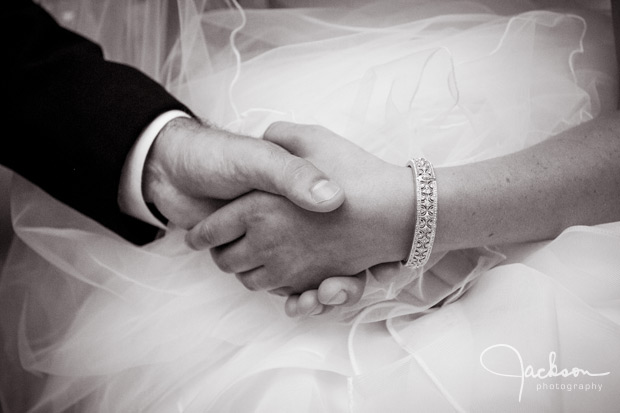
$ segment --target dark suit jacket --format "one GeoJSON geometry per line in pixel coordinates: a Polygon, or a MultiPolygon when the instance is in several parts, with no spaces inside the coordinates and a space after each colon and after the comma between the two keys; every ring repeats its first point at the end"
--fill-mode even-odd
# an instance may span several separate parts
{"type": "Polygon", "coordinates": [[[156,229],[122,213],[117,202],[118,188],[122,166],[131,147],[144,128],[159,114],[172,109],[188,110],[182,104],[170,95],[158,84],[140,72],[128,66],[105,61],[99,47],[81,36],[62,28],[43,9],[27,0],[8,0],[0,19],[3,30],[2,40],[3,66],[8,69],[2,77],[2,95],[5,102],[2,147],[0,151],[0,162],[34,183],[56,198],[97,221],[133,242],[144,243],[155,237],[156,229]]]}
{"type": "Polygon", "coordinates": [[[614,32],[615,47],[617,63],[618,63],[618,72],[619,102],[618,107],[620,110],[620,0],[611,0],[612,12],[612,16],[614,32]]]}

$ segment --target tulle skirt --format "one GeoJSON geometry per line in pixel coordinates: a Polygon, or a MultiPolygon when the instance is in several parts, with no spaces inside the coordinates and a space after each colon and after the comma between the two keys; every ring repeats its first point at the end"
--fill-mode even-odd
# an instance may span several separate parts
{"type": "MultiPolygon", "coordinates": [[[[366,292],[359,305],[311,318],[289,319],[283,313],[283,298],[245,290],[233,277],[218,270],[207,252],[193,252],[183,245],[183,231],[171,227],[163,237],[144,247],[134,246],[16,176],[11,193],[12,218],[16,236],[1,277],[2,399],[8,411],[177,411],[352,412],[405,411],[615,411],[620,399],[620,223],[570,228],[551,241],[449,252],[422,271],[409,271],[396,264],[366,274],[366,292]]],[[[412,156],[425,156],[439,166],[471,162],[517,151],[615,108],[617,89],[609,12],[605,10],[535,10],[533,3],[489,3],[433,1],[365,3],[356,7],[244,10],[211,8],[209,2],[49,2],[61,22],[99,41],[110,58],[133,64],[160,81],[196,113],[229,130],[259,137],[273,120],[323,124],[387,161],[402,164],[412,156]]]]}

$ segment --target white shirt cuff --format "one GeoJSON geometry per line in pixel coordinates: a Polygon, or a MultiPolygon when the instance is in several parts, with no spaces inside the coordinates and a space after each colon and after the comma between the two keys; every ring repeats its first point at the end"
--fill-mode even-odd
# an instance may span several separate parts
{"type": "Polygon", "coordinates": [[[142,178],[146,160],[149,151],[152,144],[160,132],[169,121],[181,117],[191,117],[186,113],[179,110],[171,110],[160,115],[148,125],[139,137],[130,151],[123,167],[119,188],[119,195],[118,200],[121,210],[125,213],[162,229],[166,229],[166,225],[156,217],[149,209],[144,199],[142,191],[142,178]]]}

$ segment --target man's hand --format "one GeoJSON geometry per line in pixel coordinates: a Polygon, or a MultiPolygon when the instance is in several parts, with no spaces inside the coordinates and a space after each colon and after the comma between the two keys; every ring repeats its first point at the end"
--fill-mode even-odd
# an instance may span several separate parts
{"type": "MultiPolygon", "coordinates": [[[[301,207],[310,211],[325,212],[338,208],[344,200],[344,190],[309,162],[291,154],[277,145],[267,141],[234,134],[204,125],[195,119],[179,118],[168,123],[158,136],[150,150],[145,169],[143,183],[143,194],[147,202],[153,202],[160,212],[173,223],[184,228],[190,228],[230,200],[255,189],[284,196],[301,207]]],[[[198,241],[193,243],[194,248],[205,244],[198,241]]]]}
{"type": "Polygon", "coordinates": [[[410,246],[414,223],[415,196],[412,174],[408,168],[391,165],[373,156],[346,140],[321,127],[297,125],[281,122],[273,125],[267,130],[264,138],[311,162],[321,168],[344,188],[347,197],[343,205],[333,212],[321,214],[301,209],[282,197],[256,191],[238,199],[216,211],[192,229],[187,236],[188,243],[196,248],[211,247],[214,260],[223,271],[237,274],[242,283],[251,290],[265,289],[284,295],[292,294],[318,287],[321,281],[332,276],[351,276],[379,263],[403,260],[406,256],[410,246]]]}

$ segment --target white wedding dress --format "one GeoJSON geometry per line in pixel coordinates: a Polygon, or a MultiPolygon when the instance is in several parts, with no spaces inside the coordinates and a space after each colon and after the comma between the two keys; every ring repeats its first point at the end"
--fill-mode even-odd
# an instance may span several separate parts
{"type": "MultiPolygon", "coordinates": [[[[552,241],[450,252],[421,274],[395,265],[367,276],[367,290],[361,304],[313,318],[289,319],[283,314],[283,298],[245,290],[235,278],[218,270],[207,252],[194,252],[183,246],[183,232],[172,228],[160,239],[144,247],[136,247],[50,197],[23,179],[15,178],[10,198],[16,236],[0,280],[0,329],[3,346],[1,395],[6,411],[151,412],[269,412],[618,411],[620,391],[620,223],[569,228],[552,241]]],[[[258,136],[276,119],[324,125],[385,160],[404,165],[408,158],[423,156],[440,166],[471,162],[517,151],[615,108],[617,87],[611,20],[605,7],[575,9],[567,2],[551,2],[563,8],[542,11],[532,2],[404,1],[362,2],[356,7],[238,10],[234,7],[207,11],[207,2],[91,2],[45,2],[63,23],[99,41],[110,58],[134,64],[161,82],[199,115],[233,131],[258,136]]]]}

